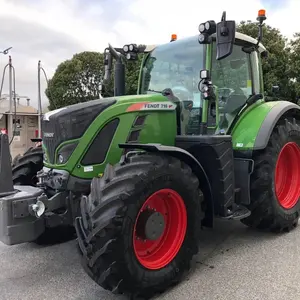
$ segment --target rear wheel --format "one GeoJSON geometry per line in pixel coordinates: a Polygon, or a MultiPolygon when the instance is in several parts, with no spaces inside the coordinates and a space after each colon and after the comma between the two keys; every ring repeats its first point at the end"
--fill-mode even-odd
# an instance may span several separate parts
{"type": "Polygon", "coordinates": [[[280,120],[273,130],[267,147],[262,151],[257,153],[254,158],[255,163],[254,168],[254,172],[251,177],[251,203],[248,208],[251,210],[251,215],[241,221],[248,226],[260,229],[266,229],[277,232],[288,231],[297,226],[300,212],[300,203],[299,199],[300,195],[300,128],[295,119],[289,119],[287,120],[280,120]]]}
{"type": "Polygon", "coordinates": [[[43,154],[42,147],[37,147],[35,148],[31,147],[23,155],[19,155],[15,157],[12,163],[12,169],[13,181],[14,185],[25,185],[36,186],[37,182],[37,178],[36,176],[38,171],[40,171],[43,167],[43,154]]]}
{"type": "Polygon", "coordinates": [[[134,155],[126,162],[113,167],[108,165],[102,178],[93,179],[91,187],[91,194],[82,200],[81,209],[82,217],[76,220],[76,226],[79,244],[83,253],[83,265],[89,276],[102,287],[115,293],[140,296],[144,299],[165,290],[180,281],[183,274],[189,269],[192,258],[198,251],[199,234],[201,229],[201,201],[203,196],[199,188],[199,182],[189,167],[178,160],[167,156],[151,154],[134,155]]]}

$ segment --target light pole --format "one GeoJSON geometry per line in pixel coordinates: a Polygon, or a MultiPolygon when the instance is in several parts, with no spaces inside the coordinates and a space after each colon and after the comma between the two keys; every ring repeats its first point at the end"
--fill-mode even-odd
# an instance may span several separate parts
{"type": "Polygon", "coordinates": [[[12,106],[13,108],[13,69],[11,56],[9,56],[9,93],[9,114],[10,112],[9,119],[9,134],[11,138],[11,142],[14,136],[13,127],[13,111],[12,106]]]}
{"type": "MultiPolygon", "coordinates": [[[[12,48],[13,47],[9,47],[5,49],[1,51],[0,50],[0,54],[7,55],[12,48]]],[[[0,99],[1,97],[2,91],[3,85],[2,87],[3,83],[3,82],[5,74],[6,67],[4,67],[2,78],[2,84],[0,90],[0,99]]]]}
{"type": "Polygon", "coordinates": [[[11,51],[12,47],[9,47],[7,48],[2,51],[0,51],[1,54],[7,55],[9,52],[10,49],[11,51]]]}
{"type": "Polygon", "coordinates": [[[0,54],[7,55],[12,48],[13,47],[9,47],[5,49],[1,51],[0,50],[0,54]]]}
{"type": "MultiPolygon", "coordinates": [[[[14,93],[15,95],[15,70],[12,64],[12,60],[10,55],[8,64],[4,67],[3,73],[0,90],[0,98],[1,98],[4,80],[5,73],[7,66],[9,69],[9,115],[8,130],[8,134],[11,138],[9,145],[12,141],[14,136],[13,127],[13,108],[12,110],[13,102],[13,98],[15,101],[14,93]]],[[[12,48],[12,46],[0,51],[0,54],[7,55],[12,48]]]]}
{"type": "Polygon", "coordinates": [[[41,138],[41,128],[42,110],[41,92],[41,80],[40,76],[42,70],[43,73],[48,87],[48,80],[47,75],[44,69],[41,65],[41,61],[39,59],[38,64],[38,138],[41,138]]]}

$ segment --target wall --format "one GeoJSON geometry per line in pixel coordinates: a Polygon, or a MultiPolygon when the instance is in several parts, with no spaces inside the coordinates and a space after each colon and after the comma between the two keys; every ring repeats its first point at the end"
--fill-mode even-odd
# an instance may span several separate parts
{"type": "Polygon", "coordinates": [[[3,115],[0,115],[0,118],[1,118],[0,121],[0,129],[5,128],[6,128],[6,115],[1,116],[3,115]],[[1,117],[2,116],[2,119],[1,117]]]}
{"type": "Polygon", "coordinates": [[[35,137],[35,132],[38,128],[38,117],[36,116],[30,116],[18,115],[16,119],[17,119],[17,127],[15,131],[15,135],[12,143],[10,148],[11,152],[12,158],[19,154],[23,154],[27,149],[35,145],[34,144],[30,139],[35,137]]]}

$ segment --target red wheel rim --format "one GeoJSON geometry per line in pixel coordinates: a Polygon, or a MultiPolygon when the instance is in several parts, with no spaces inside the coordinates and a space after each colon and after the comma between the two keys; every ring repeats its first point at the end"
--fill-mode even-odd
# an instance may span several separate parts
{"type": "Polygon", "coordinates": [[[289,142],[280,151],[276,165],[275,176],[275,189],[276,195],[281,206],[286,209],[290,209],[294,207],[297,203],[300,195],[300,149],[298,145],[294,142],[289,142]]]}
{"type": "Polygon", "coordinates": [[[187,213],[184,201],[178,193],[171,189],[163,189],[154,193],[147,199],[138,213],[134,227],[133,242],[134,251],[137,259],[143,267],[153,270],[157,270],[162,268],[169,264],[175,257],[179,251],[185,238],[187,227],[187,213]],[[165,226],[163,232],[157,240],[141,239],[137,233],[137,224],[141,215],[147,208],[162,214],[164,218],[165,226]]]}

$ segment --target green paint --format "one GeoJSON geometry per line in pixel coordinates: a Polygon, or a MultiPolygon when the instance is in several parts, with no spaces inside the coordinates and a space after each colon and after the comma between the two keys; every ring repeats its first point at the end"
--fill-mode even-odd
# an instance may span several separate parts
{"type": "MultiPolygon", "coordinates": [[[[127,142],[128,137],[133,130],[140,130],[138,143],[158,143],[171,146],[175,144],[175,139],[177,130],[176,111],[126,111],[130,106],[134,104],[146,102],[164,102],[169,100],[160,94],[140,94],[141,90],[143,71],[145,60],[148,55],[144,55],[143,61],[140,69],[137,95],[124,96],[114,98],[118,101],[113,105],[103,111],[90,125],[81,138],[63,142],[56,150],[55,157],[63,146],[76,141],[79,143],[66,163],[62,165],[45,163],[46,167],[64,170],[68,171],[72,175],[80,178],[91,179],[96,176],[101,176],[107,164],[115,164],[120,160],[123,150],[118,147],[118,144],[127,142]],[[120,123],[115,133],[111,144],[103,163],[92,166],[92,171],[88,171],[80,163],[97,134],[103,129],[106,124],[117,117],[120,123]],[[133,127],[136,117],[146,115],[146,120],[143,125],[133,127]]],[[[254,145],[256,137],[261,126],[267,115],[279,102],[266,102],[260,100],[243,112],[233,130],[232,134],[233,148],[239,150],[245,150],[252,149],[254,145]]],[[[204,45],[205,49],[205,69],[212,71],[212,60],[216,58],[212,56],[213,50],[213,44],[204,45]]],[[[208,102],[204,101],[201,94],[202,110],[202,122],[207,122],[208,102]]],[[[219,118],[218,91],[214,86],[217,101],[216,110],[216,126],[209,128],[216,129],[219,127],[219,118]]],[[[47,155],[47,149],[43,146],[46,157],[47,155]]],[[[261,82],[263,85],[263,80],[261,75],[261,82]]],[[[198,59],[204,59],[202,56],[198,59]]]]}
{"type": "MultiPolygon", "coordinates": [[[[211,44],[207,44],[205,47],[205,67],[207,70],[211,70],[212,50],[212,46],[211,44]]],[[[204,123],[208,122],[207,121],[208,111],[208,101],[203,100],[203,96],[201,93],[202,111],[202,118],[201,122],[204,123]]],[[[201,59],[203,59],[202,56],[201,59]]],[[[199,72],[201,71],[200,69],[199,72]]]]}
{"type": "Polygon", "coordinates": [[[255,141],[256,137],[261,126],[267,115],[271,111],[270,110],[281,102],[268,102],[260,101],[255,104],[251,106],[246,110],[244,112],[237,123],[232,132],[233,149],[240,150],[248,150],[253,148],[255,141]]]}
{"type": "MultiPolygon", "coordinates": [[[[114,164],[120,160],[123,150],[118,147],[118,144],[125,143],[132,129],[133,123],[137,116],[146,112],[140,111],[126,112],[127,108],[136,103],[143,102],[165,102],[169,100],[160,94],[151,94],[149,95],[138,95],[117,97],[117,103],[103,111],[92,123],[80,139],[65,141],[56,149],[56,158],[60,148],[67,144],[75,141],[79,142],[76,148],[66,163],[62,165],[45,163],[46,167],[66,170],[74,176],[87,179],[97,176],[103,172],[107,163],[114,164]],[[85,172],[85,168],[80,163],[83,157],[87,151],[90,145],[99,132],[107,123],[118,117],[120,122],[111,144],[104,162],[93,166],[93,172],[85,172]]],[[[144,143],[150,142],[168,145],[174,145],[176,132],[176,115],[175,111],[147,111],[147,118],[145,124],[141,127],[140,140],[139,142],[144,143]]]]}
{"type": "Polygon", "coordinates": [[[143,54],[143,57],[139,72],[139,75],[137,89],[137,93],[138,95],[141,94],[141,88],[142,82],[143,70],[145,61],[148,55],[149,54],[143,54]]]}
{"type": "Polygon", "coordinates": [[[147,113],[147,118],[144,125],[143,129],[140,134],[139,143],[158,143],[170,146],[174,146],[175,142],[176,130],[177,126],[176,121],[176,115],[175,111],[167,112],[156,112],[154,111],[148,114],[147,113]]]}

